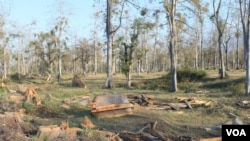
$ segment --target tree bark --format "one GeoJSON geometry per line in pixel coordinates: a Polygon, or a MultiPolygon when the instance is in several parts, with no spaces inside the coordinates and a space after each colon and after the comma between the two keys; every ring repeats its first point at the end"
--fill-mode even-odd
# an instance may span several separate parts
{"type": "Polygon", "coordinates": [[[111,37],[112,37],[111,33],[112,25],[111,19],[112,15],[111,17],[112,8],[111,5],[112,7],[110,0],[107,0],[107,8],[106,15],[107,13],[106,24],[106,28],[107,44],[107,78],[105,83],[105,87],[108,88],[112,88],[112,67],[113,69],[112,64],[112,41],[111,37]]]}
{"type": "Polygon", "coordinates": [[[170,28],[170,36],[169,49],[171,65],[171,91],[176,92],[177,90],[177,79],[176,64],[177,66],[176,61],[177,63],[175,51],[176,39],[176,25],[175,21],[176,7],[176,0],[172,0],[171,3],[171,9],[169,10],[170,15],[168,17],[170,28]]]}
{"type": "Polygon", "coordinates": [[[243,11],[242,4],[246,4],[245,5],[247,4],[241,1],[243,0],[239,0],[240,10],[241,19],[243,31],[243,35],[244,51],[244,57],[246,69],[246,75],[245,90],[246,96],[248,96],[250,92],[250,68],[249,70],[250,62],[250,52],[249,45],[250,43],[249,36],[250,18],[250,3],[248,3],[248,7],[247,11],[243,11]]]}

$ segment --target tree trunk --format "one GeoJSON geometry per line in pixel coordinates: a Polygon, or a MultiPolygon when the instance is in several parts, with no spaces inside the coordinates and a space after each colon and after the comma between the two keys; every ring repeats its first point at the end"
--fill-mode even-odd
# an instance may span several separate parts
{"type": "Polygon", "coordinates": [[[137,59],[137,76],[140,76],[141,74],[141,60],[139,59],[137,59]]]}
{"type": "Polygon", "coordinates": [[[219,52],[220,64],[220,79],[224,79],[225,77],[225,70],[224,61],[224,57],[221,44],[222,40],[221,42],[222,38],[222,34],[219,34],[218,41],[219,52]]]}
{"type": "Polygon", "coordinates": [[[238,44],[239,40],[238,42],[239,38],[237,38],[237,46],[236,55],[237,65],[236,69],[239,70],[239,42],[238,44]]]}
{"type": "MultiPolygon", "coordinates": [[[[249,27],[250,21],[249,23],[250,13],[250,8],[249,6],[248,9],[248,16],[247,25],[244,25],[247,27],[243,28],[243,32],[244,38],[243,36],[244,42],[244,53],[245,51],[244,55],[246,70],[246,77],[245,90],[246,90],[245,92],[247,96],[249,95],[250,91],[250,68],[249,70],[250,64],[250,54],[249,43],[250,45],[249,41],[250,43],[249,36],[249,27]]],[[[250,6],[250,2],[249,5],[250,6]]]]}
{"type": "Polygon", "coordinates": [[[6,48],[4,45],[3,51],[3,55],[4,59],[3,68],[4,70],[2,78],[4,81],[7,77],[7,65],[6,56],[7,58],[6,53],[6,48]]]}
{"type": "Polygon", "coordinates": [[[127,78],[127,84],[128,88],[131,88],[131,65],[129,65],[129,70],[127,78]]]}
{"type": "MultiPolygon", "coordinates": [[[[250,91],[250,68],[249,70],[250,64],[250,60],[249,56],[250,57],[249,42],[250,41],[249,38],[249,31],[247,31],[248,33],[243,32],[245,33],[244,36],[245,36],[244,39],[245,57],[246,73],[246,77],[245,90],[246,90],[245,92],[247,96],[249,95],[250,91]]],[[[248,26],[249,28],[249,23],[248,26]]]]}
{"type": "Polygon", "coordinates": [[[171,10],[169,18],[170,30],[170,38],[169,49],[171,65],[171,91],[176,92],[177,90],[177,79],[176,64],[177,66],[176,61],[177,63],[176,57],[177,57],[175,53],[176,37],[176,28],[175,30],[176,26],[175,22],[176,6],[176,0],[172,0],[171,6],[171,10]]]}
{"type": "Polygon", "coordinates": [[[204,60],[203,47],[203,21],[202,20],[201,25],[200,29],[201,27],[200,38],[200,56],[201,66],[201,70],[204,70],[204,60]]]}
{"type": "MultiPolygon", "coordinates": [[[[94,33],[94,73],[96,76],[97,72],[97,57],[96,44],[96,33],[94,33]]],[[[94,32],[96,32],[95,30],[94,32]]]]}
{"type": "Polygon", "coordinates": [[[108,88],[112,88],[112,67],[113,69],[112,64],[112,48],[111,31],[112,27],[111,18],[112,17],[111,14],[112,11],[110,10],[112,9],[111,4],[109,0],[107,0],[107,12],[106,10],[107,14],[106,23],[107,41],[107,78],[105,83],[105,87],[108,88]]]}

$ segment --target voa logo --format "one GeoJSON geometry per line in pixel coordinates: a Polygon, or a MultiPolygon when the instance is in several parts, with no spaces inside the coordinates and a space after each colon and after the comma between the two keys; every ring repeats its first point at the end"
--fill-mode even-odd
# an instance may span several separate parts
{"type": "Polygon", "coordinates": [[[239,129],[241,130],[237,129],[226,129],[226,132],[228,136],[246,136],[246,133],[244,129],[239,129]]]}

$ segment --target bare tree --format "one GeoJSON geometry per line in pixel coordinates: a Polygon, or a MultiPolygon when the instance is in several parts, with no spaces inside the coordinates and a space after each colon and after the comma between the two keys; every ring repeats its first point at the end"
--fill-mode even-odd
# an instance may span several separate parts
{"type": "Polygon", "coordinates": [[[214,12],[212,16],[211,17],[211,18],[215,23],[218,33],[218,43],[217,41],[219,50],[220,66],[220,78],[223,79],[225,78],[225,72],[224,55],[222,49],[222,37],[224,32],[228,17],[229,13],[229,7],[227,12],[226,19],[224,21],[221,19],[220,14],[221,4],[222,0],[219,0],[217,7],[215,5],[215,0],[213,0],[213,12],[214,12]]]}
{"type": "Polygon", "coordinates": [[[246,91],[245,90],[246,95],[249,95],[250,91],[250,68],[249,70],[250,64],[250,57],[249,40],[250,23],[250,4],[249,0],[247,5],[246,1],[239,0],[240,12],[242,25],[243,31],[243,35],[244,51],[244,58],[246,66],[246,81],[245,85],[246,91]]]}

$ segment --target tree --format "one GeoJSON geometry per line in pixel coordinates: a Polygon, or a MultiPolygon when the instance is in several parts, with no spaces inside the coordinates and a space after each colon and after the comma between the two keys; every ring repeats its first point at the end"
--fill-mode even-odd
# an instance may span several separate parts
{"type": "Polygon", "coordinates": [[[90,45],[86,39],[84,39],[80,41],[78,51],[79,49],[78,53],[78,57],[76,58],[80,58],[81,61],[82,71],[85,76],[87,74],[89,69],[88,70],[88,66],[90,59],[91,54],[90,53],[90,45]]]}
{"type": "MultiPolygon", "coordinates": [[[[200,66],[203,71],[204,68],[204,62],[203,47],[203,43],[204,41],[203,36],[204,20],[204,13],[208,12],[208,5],[209,5],[208,3],[204,4],[201,4],[203,3],[199,0],[193,0],[190,2],[192,2],[195,7],[196,7],[197,11],[194,11],[194,13],[198,19],[198,21],[200,25],[200,31],[199,29],[200,33],[199,35],[200,41],[200,66]]],[[[196,60],[199,60],[198,59],[198,57],[197,56],[198,56],[197,54],[196,56],[197,57],[196,60]]],[[[198,62],[198,61],[195,61],[197,62],[198,62]]]]}
{"type": "MultiPolygon", "coordinates": [[[[35,48],[35,54],[40,57],[38,58],[41,60],[39,65],[40,69],[43,72],[47,73],[48,77],[47,76],[47,81],[50,81],[51,77],[51,73],[53,73],[53,65],[58,58],[58,53],[57,55],[58,50],[56,47],[56,42],[54,37],[54,33],[52,31],[46,33],[42,32],[38,34],[35,34],[35,39],[32,41],[30,41],[29,46],[35,48]]],[[[41,73],[40,71],[39,73],[41,73]]]]}
{"type": "Polygon", "coordinates": [[[9,43],[9,38],[10,40],[8,33],[6,31],[6,15],[9,15],[2,9],[4,9],[3,5],[0,3],[1,10],[0,13],[0,52],[1,50],[0,56],[2,60],[1,59],[2,63],[1,61],[2,67],[2,71],[0,68],[0,72],[2,72],[2,78],[3,80],[7,78],[7,62],[8,58],[7,51],[7,47],[9,43]]]}
{"type": "Polygon", "coordinates": [[[113,64],[112,57],[112,37],[113,37],[115,32],[120,28],[122,19],[122,15],[125,2],[125,0],[122,3],[122,8],[120,17],[119,21],[119,25],[115,28],[113,26],[112,22],[113,6],[114,4],[118,4],[120,2],[117,0],[106,0],[106,7],[107,5],[106,14],[106,28],[107,46],[107,78],[105,82],[105,87],[108,88],[112,88],[112,68],[113,70],[112,62],[113,64]]]}
{"type": "Polygon", "coordinates": [[[177,90],[177,70],[176,72],[177,63],[175,51],[176,45],[176,20],[175,22],[176,10],[177,0],[164,0],[164,8],[166,9],[166,13],[169,27],[169,34],[170,38],[169,45],[169,49],[171,65],[171,85],[170,87],[171,91],[176,92],[177,90]]]}
{"type": "Polygon", "coordinates": [[[133,54],[135,50],[135,49],[138,45],[138,38],[140,30],[140,25],[137,20],[135,20],[132,29],[133,27],[133,33],[131,35],[131,43],[129,44],[125,42],[122,43],[123,47],[123,49],[121,49],[121,54],[120,52],[121,57],[122,67],[122,72],[127,78],[127,85],[129,89],[131,86],[131,69],[133,62],[133,54]]]}
{"type": "Polygon", "coordinates": [[[244,53],[244,57],[246,68],[246,74],[245,91],[246,95],[249,95],[250,91],[250,59],[250,53],[249,44],[250,39],[249,41],[250,22],[250,2],[246,3],[246,1],[239,0],[240,12],[243,31],[243,35],[244,53]]]}
{"type": "Polygon", "coordinates": [[[222,39],[225,28],[227,21],[229,13],[229,8],[227,12],[226,19],[224,21],[222,20],[219,14],[220,14],[220,12],[221,4],[222,0],[219,0],[218,6],[216,8],[215,5],[215,0],[213,0],[213,12],[214,12],[212,16],[211,15],[211,20],[213,20],[216,26],[218,33],[218,46],[219,50],[220,66],[220,78],[223,79],[225,78],[225,72],[224,55],[222,49],[222,39]]]}
{"type": "Polygon", "coordinates": [[[66,41],[69,39],[66,37],[63,38],[65,39],[62,39],[63,35],[66,31],[68,25],[68,21],[67,18],[61,16],[58,18],[58,22],[55,26],[54,29],[51,30],[51,34],[54,39],[55,43],[55,46],[58,50],[58,73],[57,78],[59,82],[62,76],[62,58],[63,48],[66,48],[67,46],[66,41]]]}

